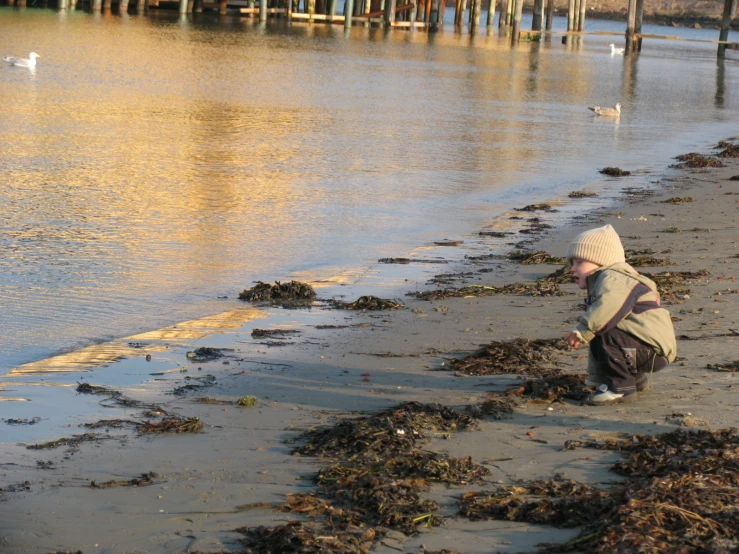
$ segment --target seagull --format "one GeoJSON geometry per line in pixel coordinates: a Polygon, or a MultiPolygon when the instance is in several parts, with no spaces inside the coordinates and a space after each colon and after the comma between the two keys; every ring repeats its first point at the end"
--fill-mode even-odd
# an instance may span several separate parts
{"type": "Polygon", "coordinates": [[[3,57],[3,60],[9,63],[14,66],[25,67],[31,69],[35,68],[36,64],[36,58],[41,57],[36,53],[32,51],[29,55],[29,58],[22,58],[9,56],[3,57]]]}
{"type": "Polygon", "coordinates": [[[616,103],[614,108],[609,108],[597,106],[589,107],[587,108],[592,111],[597,115],[604,116],[619,117],[621,112],[621,103],[616,103]]]}
{"type": "Polygon", "coordinates": [[[614,42],[610,44],[611,51],[611,55],[623,55],[625,50],[624,48],[616,48],[614,42]]]}

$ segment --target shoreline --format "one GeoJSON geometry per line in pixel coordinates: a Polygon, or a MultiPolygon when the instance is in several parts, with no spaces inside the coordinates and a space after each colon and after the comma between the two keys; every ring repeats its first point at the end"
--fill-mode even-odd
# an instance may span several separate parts
{"type": "MultiPolygon", "coordinates": [[[[458,407],[482,402],[491,390],[503,390],[520,376],[461,377],[443,369],[445,363],[493,340],[561,337],[568,329],[579,303],[574,285],[562,285],[571,295],[554,297],[493,296],[426,301],[405,297],[408,310],[359,313],[331,310],[318,314],[340,329],[316,329],[309,314],[285,314],[272,325],[293,325],[302,332],[289,344],[277,348],[256,344],[243,329],[207,338],[208,347],[234,348],[234,356],[194,365],[182,360],[175,365],[189,368],[186,377],[214,374],[217,383],[176,398],[167,392],[183,375],[165,374],[160,390],[125,390],[125,394],[148,403],[161,404],[173,413],[200,417],[207,427],[201,435],[159,436],[150,440],[110,429],[104,442],[38,452],[12,447],[13,463],[4,458],[2,475],[0,551],[44,553],[62,548],[90,552],[161,552],[237,550],[239,534],[232,530],[245,525],[280,525],[295,517],[260,506],[246,511],[239,506],[283,503],[285,494],[314,489],[310,477],[321,464],[319,460],[288,455],[298,430],[331,423],[350,413],[372,412],[408,401],[435,402],[458,407]],[[130,479],[148,471],[161,476],[152,486],[93,490],[86,487],[90,480],[130,479]],[[228,400],[251,394],[259,399],[254,409],[192,402],[201,395],[228,400]],[[29,482],[28,489],[9,492],[9,486],[29,482]]],[[[509,420],[483,420],[479,431],[456,433],[423,446],[433,451],[471,457],[491,469],[490,483],[549,476],[564,465],[569,477],[587,482],[613,479],[605,463],[614,456],[602,453],[584,461],[580,453],[558,453],[565,438],[613,437],[624,431],[654,433],[674,429],[667,412],[685,411],[712,428],[736,425],[737,417],[718,402],[731,405],[731,375],[708,371],[704,365],[739,359],[739,342],[728,336],[711,341],[679,341],[679,361],[655,376],[655,388],[633,405],[596,408],[565,404],[546,405],[526,404],[509,420]]],[[[688,297],[668,307],[677,320],[676,334],[696,335],[737,328],[737,294],[715,294],[733,286],[737,260],[735,208],[738,185],[727,177],[739,173],[739,165],[732,164],[722,170],[668,170],[649,194],[628,196],[619,208],[595,209],[585,217],[557,227],[535,241],[532,248],[562,257],[569,239],[586,226],[613,222],[628,248],[652,248],[672,260],[670,266],[637,269],[647,271],[697,271],[708,265],[709,277],[690,283],[688,297]],[[671,204],[663,200],[689,195],[694,201],[671,204]],[[662,233],[667,228],[685,229],[679,233],[662,233]]],[[[388,545],[378,544],[372,552],[417,551],[421,545],[477,552],[532,550],[537,542],[565,540],[577,532],[503,522],[450,519],[445,526],[388,545]]],[[[467,260],[454,269],[454,288],[468,283],[492,286],[535,279],[552,272],[557,266],[515,264],[505,260],[467,260]]],[[[428,495],[444,506],[442,513],[449,516],[464,487],[434,487],[428,495]]],[[[582,351],[559,356],[569,372],[585,373],[582,351]]],[[[139,357],[118,362],[127,372],[148,365],[139,357]]],[[[125,417],[134,417],[137,409],[123,408],[125,417]]],[[[544,215],[524,212],[522,218],[544,215]]]]}

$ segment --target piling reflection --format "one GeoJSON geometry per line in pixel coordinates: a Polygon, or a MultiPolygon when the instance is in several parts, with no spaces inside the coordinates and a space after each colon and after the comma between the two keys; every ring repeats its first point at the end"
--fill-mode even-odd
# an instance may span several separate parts
{"type": "Polygon", "coordinates": [[[725,82],[726,78],[725,73],[725,58],[722,57],[718,57],[716,63],[716,90],[714,98],[714,103],[717,108],[723,108],[725,99],[725,82]]]}
{"type": "Polygon", "coordinates": [[[622,82],[622,95],[624,99],[629,102],[633,101],[636,93],[638,73],[638,68],[639,56],[635,55],[628,55],[623,57],[622,82]]]}

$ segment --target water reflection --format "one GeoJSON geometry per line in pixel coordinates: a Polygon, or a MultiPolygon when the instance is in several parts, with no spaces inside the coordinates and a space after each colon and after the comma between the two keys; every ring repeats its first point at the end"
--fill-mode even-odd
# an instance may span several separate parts
{"type": "Polygon", "coordinates": [[[149,17],[35,11],[33,16],[7,9],[0,20],[0,29],[9,44],[23,45],[33,35],[44,61],[34,74],[3,69],[1,142],[13,146],[0,152],[0,195],[4,208],[0,226],[0,300],[5,308],[0,335],[3,369],[78,345],[82,346],[233,308],[235,294],[253,281],[285,279],[298,274],[314,279],[360,273],[380,257],[401,256],[421,244],[467,232],[489,217],[491,206],[518,205],[595,180],[605,151],[611,164],[650,165],[658,147],[671,152],[672,144],[736,114],[735,74],[706,56],[651,50],[619,64],[604,53],[608,38],[589,36],[512,45],[504,34],[456,34],[451,24],[441,33],[411,33],[356,26],[347,38],[340,26],[273,22],[261,27],[255,19],[194,14],[185,21],[157,13],[149,17]],[[623,93],[631,114],[621,124],[590,118],[587,105],[612,103],[623,93]],[[675,66],[697,76],[688,84],[675,66]]]}
{"type": "Polygon", "coordinates": [[[622,93],[624,100],[631,103],[635,97],[637,87],[638,69],[638,61],[639,57],[636,55],[628,55],[623,57],[623,62],[622,93]]]}
{"type": "Polygon", "coordinates": [[[725,65],[725,57],[717,57],[716,66],[716,82],[715,105],[718,108],[724,108],[725,83],[726,78],[725,65]]]}

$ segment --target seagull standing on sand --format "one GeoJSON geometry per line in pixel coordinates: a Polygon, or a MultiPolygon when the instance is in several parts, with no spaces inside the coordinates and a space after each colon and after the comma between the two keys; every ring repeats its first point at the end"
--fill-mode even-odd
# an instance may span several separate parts
{"type": "Polygon", "coordinates": [[[8,56],[2,58],[4,61],[9,63],[14,66],[25,67],[31,69],[35,68],[36,64],[36,58],[41,57],[36,53],[32,51],[29,55],[29,58],[24,58],[8,56]]]}
{"type": "Polygon", "coordinates": [[[621,103],[616,103],[614,108],[609,108],[597,106],[589,107],[587,108],[592,111],[597,115],[604,116],[619,117],[621,112],[621,103]]]}
{"type": "Polygon", "coordinates": [[[625,50],[624,48],[616,48],[614,42],[610,44],[611,51],[611,55],[623,55],[625,50]]]}

